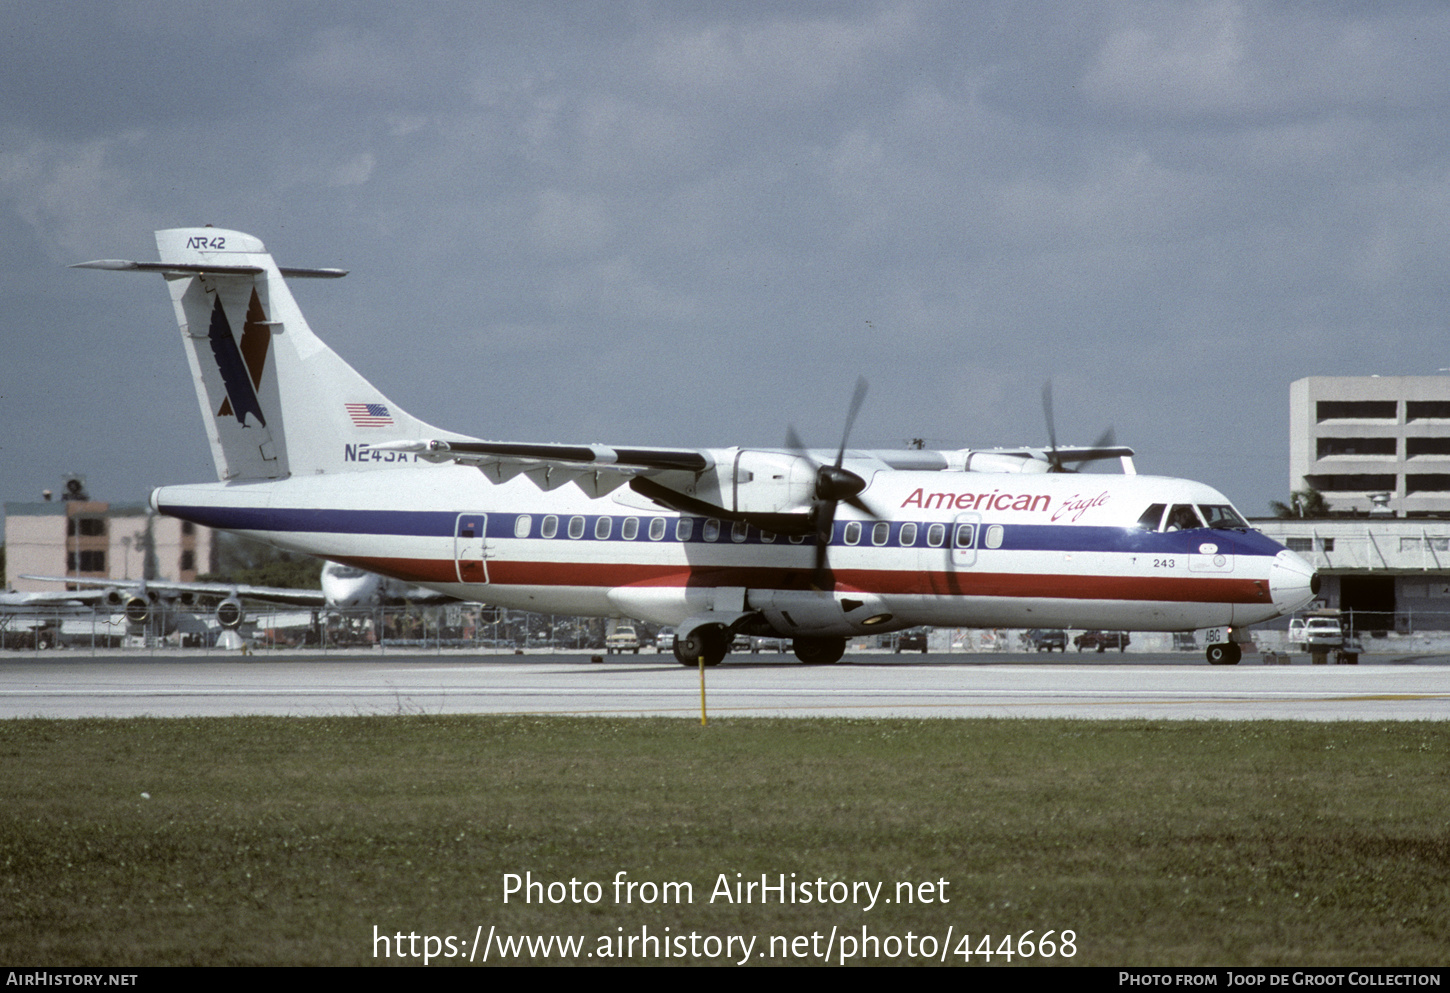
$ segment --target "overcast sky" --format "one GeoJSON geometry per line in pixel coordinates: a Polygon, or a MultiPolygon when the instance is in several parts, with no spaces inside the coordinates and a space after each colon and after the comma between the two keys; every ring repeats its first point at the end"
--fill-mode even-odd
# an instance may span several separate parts
{"type": "Polygon", "coordinates": [[[438,426],[499,440],[778,447],[791,423],[810,445],[834,446],[856,376],[871,381],[852,444],[896,447],[917,436],[941,447],[1045,444],[1040,385],[1054,380],[1060,442],[1088,444],[1110,423],[1145,472],[1194,478],[1218,487],[1251,516],[1288,493],[1288,384],[1306,375],[1432,375],[1445,366],[1450,280],[1450,6],[1427,3],[510,3],[0,2],[0,499],[25,502],[80,471],[96,499],[139,501],[153,485],[215,478],[163,280],[64,267],[94,258],[155,259],[154,229],[210,223],[259,236],[282,265],[348,267],[346,280],[293,284],[313,329],[400,406],[438,426]]]}

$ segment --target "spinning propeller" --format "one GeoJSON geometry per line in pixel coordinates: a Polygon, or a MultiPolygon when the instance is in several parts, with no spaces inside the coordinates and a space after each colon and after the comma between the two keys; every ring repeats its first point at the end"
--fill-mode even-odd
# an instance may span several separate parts
{"type": "Polygon", "coordinates": [[[816,476],[810,516],[816,530],[815,562],[812,583],[816,589],[825,589],[830,577],[826,560],[828,544],[833,534],[837,504],[844,501],[873,519],[880,519],[878,514],[858,496],[867,487],[867,481],[857,474],[841,466],[852,426],[866,395],[868,385],[864,377],[859,377],[849,407],[841,441],[834,465],[825,465],[817,462],[810,456],[792,426],[787,429],[787,445],[797,456],[805,459],[815,467],[816,476]]]}
{"type": "MultiPolygon", "coordinates": [[[[1049,472],[1079,472],[1081,466],[1096,459],[1080,459],[1073,461],[1072,468],[1067,468],[1059,454],[1056,437],[1052,397],[1052,385],[1050,380],[1044,384],[1042,391],[1042,402],[1048,432],[1050,448],[1048,454],[1049,472]]],[[[1095,442],[1092,448],[1097,449],[1112,448],[1115,444],[1115,432],[1110,426],[1095,442]]]]}

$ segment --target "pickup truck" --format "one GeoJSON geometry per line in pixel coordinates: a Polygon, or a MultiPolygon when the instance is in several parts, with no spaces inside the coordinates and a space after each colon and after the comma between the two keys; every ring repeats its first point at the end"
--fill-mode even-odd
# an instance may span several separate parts
{"type": "Polygon", "coordinates": [[[634,627],[630,625],[620,624],[606,638],[605,647],[608,654],[631,652],[635,654],[639,653],[639,641],[634,627]]]}
{"type": "Polygon", "coordinates": [[[1292,620],[1289,629],[1289,641],[1300,645],[1302,651],[1315,652],[1325,652],[1342,648],[1344,644],[1344,633],[1339,617],[1311,616],[1306,618],[1292,620]]]}

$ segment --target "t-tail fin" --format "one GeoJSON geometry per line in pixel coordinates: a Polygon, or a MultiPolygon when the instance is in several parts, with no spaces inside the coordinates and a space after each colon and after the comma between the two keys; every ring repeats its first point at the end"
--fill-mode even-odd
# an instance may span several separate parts
{"type": "Polygon", "coordinates": [[[385,468],[406,456],[372,449],[379,443],[449,436],[409,415],[383,395],[313,334],[290,292],[285,277],[339,277],[344,270],[279,268],[257,238],[238,232],[207,227],[163,230],[156,233],[160,263],[109,261],[82,263],[82,267],[159,272],[166,276],[220,480],[233,481],[385,468]]]}

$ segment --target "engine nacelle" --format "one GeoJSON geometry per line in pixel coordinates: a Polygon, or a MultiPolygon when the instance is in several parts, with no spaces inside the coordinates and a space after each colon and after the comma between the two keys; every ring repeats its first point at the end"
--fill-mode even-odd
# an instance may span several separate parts
{"type": "Polygon", "coordinates": [[[774,631],[784,636],[852,636],[873,631],[885,632],[906,626],[893,616],[880,596],[870,593],[842,590],[833,591],[751,590],[748,594],[749,606],[758,610],[774,631]]]}
{"type": "Polygon", "coordinates": [[[998,473],[1047,473],[1051,465],[1044,460],[1016,454],[972,451],[967,454],[964,467],[966,471],[998,473]]]}
{"type": "Polygon", "coordinates": [[[151,609],[151,602],[146,598],[139,595],[126,595],[116,598],[123,601],[124,615],[129,623],[137,625],[145,624],[149,618],[151,609]]]}
{"type": "Polygon", "coordinates": [[[695,487],[695,497],[729,510],[747,513],[784,513],[805,511],[815,498],[817,467],[810,459],[789,453],[736,449],[732,460],[721,462],[701,476],[695,487]]]}
{"type": "Polygon", "coordinates": [[[215,613],[216,622],[225,629],[234,630],[242,624],[245,618],[241,601],[235,597],[228,597],[218,604],[215,613]]]}

